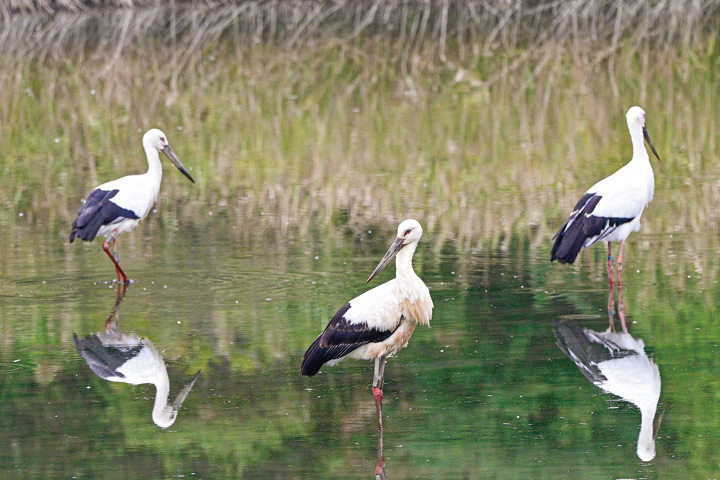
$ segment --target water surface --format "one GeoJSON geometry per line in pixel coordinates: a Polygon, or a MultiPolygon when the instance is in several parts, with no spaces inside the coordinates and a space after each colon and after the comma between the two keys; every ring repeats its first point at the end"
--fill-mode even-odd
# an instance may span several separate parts
{"type": "MultiPolygon", "coordinates": [[[[560,48],[551,59],[536,51],[500,80],[488,73],[506,57],[490,55],[478,64],[448,47],[453,63],[404,58],[402,39],[386,45],[373,36],[304,39],[305,43],[243,42],[246,30],[198,35],[191,49],[184,42],[195,37],[182,30],[174,52],[132,35],[109,61],[87,33],[72,28],[61,43],[71,55],[61,63],[48,45],[2,61],[0,187],[0,367],[1,477],[6,478],[372,478],[379,446],[371,391],[372,363],[348,360],[309,379],[298,374],[303,352],[338,309],[357,294],[392,277],[392,267],[367,286],[364,282],[387,248],[401,219],[416,217],[425,229],[413,264],[430,289],[435,305],[432,328],[417,328],[408,348],[387,363],[383,444],[389,478],[712,478],[718,475],[718,283],[718,148],[714,140],[719,106],[712,44],[698,60],[674,63],[648,50],[618,51],[611,75],[608,62],[590,63],[560,48]],[[599,332],[608,329],[608,294],[602,245],[584,252],[574,267],[549,263],[551,237],[584,189],[623,164],[631,154],[623,113],[635,102],[647,109],[648,129],[664,161],[655,164],[656,197],[627,245],[622,295],[630,334],[643,342],[661,377],[655,459],[645,463],[636,454],[640,423],[639,408],[593,386],[557,345],[552,324],[567,320],[599,332]],[[99,182],[145,169],[140,146],[142,130],[159,125],[198,183],[192,186],[168,165],[156,209],[136,230],[117,239],[123,267],[133,282],[117,307],[114,269],[97,242],[67,244],[68,229],[84,195],[99,182]],[[170,384],[170,400],[201,371],[171,426],[163,430],[152,421],[155,386],[108,382],[93,373],[72,340],[102,331],[114,313],[120,330],[150,341],[162,357],[170,384]],[[78,37],[88,41],[76,50],[65,44],[78,37]],[[174,58],[172,71],[158,68],[174,58]]],[[[127,25],[151,25],[142,10],[127,25]]],[[[436,51],[429,36],[417,52],[436,51]]]]}

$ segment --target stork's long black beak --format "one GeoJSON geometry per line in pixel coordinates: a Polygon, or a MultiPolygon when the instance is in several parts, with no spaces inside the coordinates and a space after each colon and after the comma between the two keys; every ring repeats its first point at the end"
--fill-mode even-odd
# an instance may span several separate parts
{"type": "Polygon", "coordinates": [[[182,404],[192,388],[197,380],[202,370],[199,370],[194,376],[190,382],[181,390],[172,404],[175,411],[179,410],[182,404]]]}
{"type": "Polygon", "coordinates": [[[668,404],[665,404],[660,414],[657,419],[653,434],[653,440],[655,441],[657,438],[659,429],[662,423],[664,415],[668,407],[668,404]]]}
{"type": "Polygon", "coordinates": [[[183,165],[177,156],[171,148],[169,144],[166,144],[162,151],[181,172],[192,182],[195,183],[194,179],[192,177],[183,165]]]}
{"type": "Polygon", "coordinates": [[[646,128],[647,127],[643,126],[643,133],[644,137],[651,149],[654,154],[659,161],[661,161],[656,149],[653,144],[650,138],[646,128]]]}
{"type": "Polygon", "coordinates": [[[397,237],[393,242],[384,256],[366,282],[369,283],[393,258],[405,245],[402,238],[397,237]]]}

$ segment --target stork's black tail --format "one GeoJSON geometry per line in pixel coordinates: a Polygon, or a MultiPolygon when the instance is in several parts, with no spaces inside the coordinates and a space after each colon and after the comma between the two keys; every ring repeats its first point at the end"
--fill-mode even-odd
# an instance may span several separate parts
{"type": "Polygon", "coordinates": [[[611,217],[594,215],[594,211],[603,196],[591,193],[586,193],[577,204],[569,217],[554,237],[555,241],[551,251],[551,261],[557,260],[561,263],[573,263],[582,248],[604,239],[620,226],[634,220],[636,217],[611,217]]]}
{"type": "Polygon", "coordinates": [[[112,202],[111,199],[118,193],[118,189],[106,191],[97,188],[88,197],[78,213],[78,216],[72,224],[72,229],[69,238],[71,244],[76,237],[86,241],[92,241],[96,236],[102,226],[117,222],[123,219],[139,219],[135,212],[121,207],[112,202]]]}
{"type": "Polygon", "coordinates": [[[394,330],[382,330],[375,328],[369,328],[366,322],[359,321],[353,322],[348,320],[345,315],[351,308],[351,303],[348,303],[337,312],[324,331],[317,337],[304,354],[301,369],[301,374],[307,376],[314,376],[325,363],[340,359],[360,347],[369,343],[384,341],[391,336],[394,330]]]}
{"type": "Polygon", "coordinates": [[[88,336],[81,340],[73,333],[73,337],[77,353],[83,357],[93,372],[101,378],[116,377],[124,377],[124,375],[116,370],[140,352],[142,345],[117,346],[104,346],[98,336],[94,334],[88,336]]]}
{"type": "Polygon", "coordinates": [[[555,240],[551,252],[551,261],[557,260],[561,263],[573,263],[588,238],[584,231],[583,226],[581,221],[573,221],[576,217],[571,217],[561,228],[554,237],[555,240]],[[572,223],[568,226],[568,222],[572,223]]]}
{"type": "Polygon", "coordinates": [[[554,320],[553,325],[553,331],[557,341],[557,345],[569,358],[573,360],[587,379],[598,385],[608,380],[597,365],[601,363],[610,360],[638,354],[634,351],[622,348],[601,334],[583,328],[574,320],[554,320]]]}
{"type": "MultiPolygon", "coordinates": [[[[323,348],[321,345],[321,336],[318,336],[308,349],[304,355],[301,367],[301,374],[305,376],[313,376],[318,373],[323,364],[328,361],[333,359],[333,355],[328,355],[328,348],[323,348]]],[[[335,356],[335,358],[339,358],[342,356],[335,356]]]]}
{"type": "Polygon", "coordinates": [[[602,231],[601,225],[597,221],[591,214],[602,197],[598,195],[590,193],[586,193],[578,202],[569,217],[556,234],[554,238],[555,241],[551,251],[551,261],[557,260],[561,263],[573,263],[588,239],[594,236],[598,236],[602,231]]]}

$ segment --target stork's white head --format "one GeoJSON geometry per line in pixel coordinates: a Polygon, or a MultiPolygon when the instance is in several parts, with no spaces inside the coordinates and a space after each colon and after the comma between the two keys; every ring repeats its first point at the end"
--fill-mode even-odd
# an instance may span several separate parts
{"type": "MultiPolygon", "coordinates": [[[[163,399],[156,398],[156,402],[152,415],[154,423],[158,426],[163,429],[167,428],[175,422],[178,412],[187,396],[200,375],[201,371],[198,371],[192,379],[178,394],[175,400],[172,404],[167,404],[167,384],[165,387],[165,398],[163,399]]],[[[165,382],[169,383],[169,380],[165,376],[165,382]]]]}
{"type": "Polygon", "coordinates": [[[161,153],[165,147],[169,145],[166,135],[159,129],[154,128],[149,130],[144,134],[143,139],[143,146],[147,148],[150,147],[155,149],[161,153]]]}
{"type": "Polygon", "coordinates": [[[160,129],[150,129],[143,135],[143,146],[149,156],[151,150],[155,150],[164,153],[172,162],[188,179],[194,183],[194,180],[181,162],[170,146],[166,136],[160,129]]]}
{"type": "Polygon", "coordinates": [[[153,411],[153,421],[159,428],[164,429],[170,427],[176,420],[178,411],[170,405],[157,412],[153,411]]]}
{"type": "Polygon", "coordinates": [[[366,282],[367,283],[373,279],[393,258],[400,250],[409,245],[413,245],[411,248],[412,252],[422,235],[422,228],[417,220],[407,219],[398,226],[397,236],[388,250],[380,262],[366,282]]]}
{"type": "Polygon", "coordinates": [[[656,454],[655,439],[651,437],[651,441],[645,444],[638,443],[637,450],[637,454],[640,459],[645,462],[650,462],[655,458],[656,454]]]}
{"type": "Polygon", "coordinates": [[[423,231],[421,226],[418,221],[411,219],[407,219],[402,222],[398,227],[397,238],[402,239],[403,245],[407,245],[411,243],[418,242],[422,235],[423,231]]]}
{"type": "Polygon", "coordinates": [[[639,137],[641,132],[656,157],[659,161],[660,158],[650,138],[645,125],[645,112],[640,106],[633,106],[628,111],[626,115],[627,124],[633,141],[634,149],[642,148],[644,154],[647,154],[642,146],[642,139],[639,137]]]}
{"type": "Polygon", "coordinates": [[[626,115],[627,123],[629,129],[637,128],[638,125],[642,129],[645,125],[645,111],[641,107],[637,106],[632,106],[628,111],[626,115]]]}

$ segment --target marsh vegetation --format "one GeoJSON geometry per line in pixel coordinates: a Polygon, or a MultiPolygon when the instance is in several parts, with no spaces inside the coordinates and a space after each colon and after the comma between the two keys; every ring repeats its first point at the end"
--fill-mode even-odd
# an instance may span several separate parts
{"type": "Polygon", "coordinates": [[[426,230],[415,263],[437,302],[433,329],[416,336],[392,368],[385,447],[390,478],[528,478],[542,459],[548,479],[572,472],[583,478],[713,476],[718,439],[716,344],[718,290],[720,51],[717,41],[719,2],[640,1],[382,2],[174,2],[166,7],[140,0],[115,2],[15,0],[0,6],[0,362],[5,442],[12,446],[1,462],[3,474],[52,478],[158,471],[167,476],[202,471],[214,478],[356,478],[374,464],[373,410],[364,366],[347,363],[309,385],[297,375],[298,357],[337,308],[359,291],[401,218],[416,217],[426,230]],[[625,300],[634,331],[658,357],[668,411],[655,465],[638,465],[634,452],[638,412],[622,406],[610,412],[603,397],[588,395],[574,366],[554,347],[551,320],[570,315],[604,329],[603,248],[586,251],[578,267],[549,265],[550,239],[578,197],[588,186],[627,162],[632,152],[623,114],[635,103],[647,110],[647,126],[663,161],[655,165],[656,195],[629,246],[625,300]],[[98,245],[66,245],[70,224],[89,189],[103,181],[146,169],[140,142],[143,131],[160,126],[197,182],[194,186],[167,168],[156,210],[135,232],[121,239],[126,270],[136,281],[124,301],[121,321],[163,348],[171,379],[204,370],[171,435],[159,435],[149,420],[145,391],[120,388],[94,379],[74,353],[71,336],[99,330],[113,303],[112,272],[98,245]],[[602,459],[587,457],[601,443],[602,459]]]}

